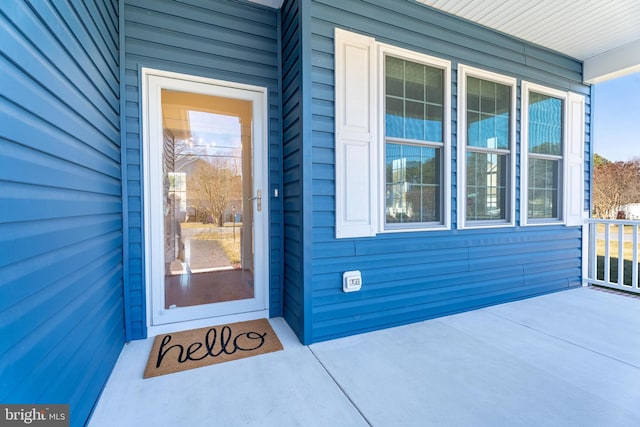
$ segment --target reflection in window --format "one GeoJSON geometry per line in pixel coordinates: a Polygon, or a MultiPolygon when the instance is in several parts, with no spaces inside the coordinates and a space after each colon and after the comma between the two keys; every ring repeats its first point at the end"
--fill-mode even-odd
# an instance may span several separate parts
{"type": "Polygon", "coordinates": [[[528,207],[527,211],[529,218],[559,218],[559,190],[558,186],[559,180],[560,160],[540,159],[533,158],[529,160],[528,171],[528,207]]]}
{"type": "Polygon", "coordinates": [[[162,143],[163,205],[164,252],[160,258],[164,260],[164,309],[167,309],[254,298],[253,273],[253,204],[245,202],[253,194],[251,161],[252,101],[161,89],[163,135],[162,143]]]}
{"type": "Polygon", "coordinates": [[[466,111],[466,221],[509,220],[509,167],[511,154],[510,149],[511,95],[512,87],[507,85],[474,77],[467,76],[466,111]]]}
{"type": "Polygon", "coordinates": [[[563,135],[563,100],[552,96],[530,91],[528,95],[528,170],[528,199],[527,214],[529,219],[561,219],[561,174],[563,135]]]}
{"type": "Polygon", "coordinates": [[[489,220],[504,219],[507,209],[506,200],[507,185],[506,187],[508,164],[507,155],[501,154],[467,152],[467,220],[489,220]]]}
{"type": "Polygon", "coordinates": [[[386,203],[387,223],[415,223],[440,221],[440,150],[435,148],[396,144],[387,144],[386,163],[386,203]]]}
{"type": "Polygon", "coordinates": [[[187,208],[187,174],[183,172],[168,172],[169,184],[169,197],[174,199],[176,202],[177,208],[179,208],[179,212],[186,212],[187,208]]]}
{"type": "Polygon", "coordinates": [[[385,153],[386,182],[385,193],[385,223],[392,227],[404,224],[429,223],[442,223],[442,155],[444,136],[444,70],[423,64],[394,57],[385,56],[385,134],[386,138],[385,153]]]}

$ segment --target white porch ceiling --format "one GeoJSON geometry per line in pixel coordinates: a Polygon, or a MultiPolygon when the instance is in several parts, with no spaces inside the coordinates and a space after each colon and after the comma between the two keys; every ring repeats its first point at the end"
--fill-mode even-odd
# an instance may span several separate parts
{"type": "Polygon", "coordinates": [[[636,0],[475,0],[415,0],[432,7],[564,54],[584,62],[584,78],[586,82],[593,83],[617,76],[640,70],[640,1],[636,0]]]}
{"type": "MultiPolygon", "coordinates": [[[[640,70],[640,0],[440,0],[407,0],[416,1],[456,16],[556,51],[584,62],[584,80],[588,83],[595,83],[640,70]]],[[[257,3],[276,8],[282,7],[282,0],[250,0],[257,3]]]]}

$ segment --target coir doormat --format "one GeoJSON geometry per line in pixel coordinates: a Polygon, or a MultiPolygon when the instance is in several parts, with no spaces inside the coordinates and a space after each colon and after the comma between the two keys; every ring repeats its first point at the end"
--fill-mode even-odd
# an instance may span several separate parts
{"type": "Polygon", "coordinates": [[[242,322],[161,335],[155,338],[143,377],[147,378],[181,371],[281,350],[284,348],[266,318],[250,321],[242,322]]]}

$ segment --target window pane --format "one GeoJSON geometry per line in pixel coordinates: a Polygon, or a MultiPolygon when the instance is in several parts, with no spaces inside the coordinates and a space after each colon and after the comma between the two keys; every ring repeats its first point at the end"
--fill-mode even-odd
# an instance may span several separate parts
{"type": "Polygon", "coordinates": [[[386,94],[399,97],[404,97],[404,61],[391,57],[386,57],[385,72],[386,90],[386,94]]]}
{"type": "Polygon", "coordinates": [[[391,137],[404,138],[404,104],[402,100],[394,98],[388,96],[386,99],[386,135],[391,137]]]}
{"type": "Polygon", "coordinates": [[[424,101],[426,89],[425,84],[425,66],[420,64],[409,62],[405,62],[405,94],[406,98],[416,100],[424,101]]]}
{"type": "Polygon", "coordinates": [[[496,149],[498,144],[497,143],[497,138],[495,130],[495,119],[493,115],[480,113],[480,120],[478,123],[480,130],[480,146],[487,148],[496,149]]]}
{"type": "Polygon", "coordinates": [[[421,102],[410,101],[406,101],[405,106],[405,113],[406,115],[404,137],[408,139],[425,140],[425,104],[421,102]]]}
{"type": "Polygon", "coordinates": [[[503,84],[493,83],[495,86],[495,114],[498,115],[504,114],[510,110],[511,102],[511,87],[503,84]]]}
{"type": "Polygon", "coordinates": [[[251,141],[251,126],[242,126],[252,120],[252,101],[161,89],[161,101],[162,122],[165,127],[162,140],[157,141],[158,164],[161,168],[163,184],[155,195],[161,202],[161,208],[151,213],[162,224],[157,235],[160,248],[152,257],[160,257],[152,264],[163,269],[164,275],[164,297],[161,308],[193,306],[254,298],[253,255],[253,204],[245,201],[253,194],[251,169],[252,149],[241,141],[251,141]]]}
{"type": "Polygon", "coordinates": [[[534,219],[554,219],[559,218],[560,205],[559,192],[559,184],[560,160],[536,159],[529,159],[528,176],[529,183],[528,194],[528,217],[534,219]]]}
{"type": "Polygon", "coordinates": [[[480,107],[481,111],[488,113],[495,113],[497,108],[496,101],[496,88],[498,84],[496,83],[484,80],[480,80],[480,107]]]}
{"type": "Polygon", "coordinates": [[[472,77],[467,77],[467,110],[479,112],[480,110],[480,80],[476,78],[472,77]]]}
{"type": "Polygon", "coordinates": [[[427,96],[426,101],[432,104],[440,105],[444,105],[444,93],[443,89],[444,85],[444,70],[435,68],[425,67],[426,75],[427,96]]]}
{"type": "Polygon", "coordinates": [[[402,144],[388,143],[386,147],[386,200],[385,208],[387,224],[419,223],[440,221],[441,191],[440,183],[441,177],[441,149],[402,144]]]}
{"type": "Polygon", "coordinates": [[[529,92],[529,111],[528,115],[529,121],[529,152],[533,153],[555,155],[562,156],[562,144],[563,100],[534,92],[529,92]]]}
{"type": "Polygon", "coordinates": [[[467,77],[467,146],[507,150],[509,146],[509,134],[511,103],[511,87],[503,84],[482,80],[472,77],[467,77]]]}
{"type": "Polygon", "coordinates": [[[501,149],[509,149],[509,113],[503,113],[494,117],[495,123],[495,136],[497,139],[496,144],[496,148],[501,149]]]}
{"type": "Polygon", "coordinates": [[[444,111],[444,107],[441,105],[433,105],[427,104],[427,119],[425,124],[426,128],[425,133],[425,139],[429,141],[442,142],[444,137],[443,132],[444,111]]]}
{"type": "Polygon", "coordinates": [[[482,146],[481,141],[480,132],[481,124],[480,113],[472,110],[467,110],[467,145],[474,147],[482,146]]]}
{"type": "Polygon", "coordinates": [[[444,98],[444,71],[418,63],[403,60],[391,57],[385,57],[385,85],[386,103],[385,124],[386,136],[415,140],[442,142],[444,98]]]}
{"type": "Polygon", "coordinates": [[[507,219],[507,188],[508,156],[499,154],[467,152],[467,199],[466,220],[486,220],[507,219]]]}

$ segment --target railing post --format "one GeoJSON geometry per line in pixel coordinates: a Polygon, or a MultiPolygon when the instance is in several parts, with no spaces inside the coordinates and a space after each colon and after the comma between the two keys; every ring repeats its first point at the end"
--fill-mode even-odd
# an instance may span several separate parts
{"type": "Polygon", "coordinates": [[[588,260],[588,279],[590,282],[594,281],[597,277],[597,252],[596,248],[597,242],[597,223],[589,222],[589,238],[588,245],[589,243],[588,252],[589,253],[588,260]]]}
{"type": "Polygon", "coordinates": [[[638,224],[633,225],[632,242],[633,246],[632,251],[632,287],[640,291],[640,287],[638,283],[638,224]]]}
{"type": "Polygon", "coordinates": [[[617,282],[619,286],[624,286],[624,228],[625,228],[624,224],[617,224],[618,230],[618,280],[617,282]]]}
{"type": "Polygon", "coordinates": [[[583,215],[582,236],[582,286],[588,286],[589,282],[591,265],[591,256],[590,252],[591,244],[591,225],[588,221],[588,213],[586,210],[583,215]]]}
{"type": "Polygon", "coordinates": [[[604,273],[603,278],[604,282],[609,283],[611,279],[610,274],[610,224],[605,222],[604,227],[604,262],[603,269],[604,273]]]}

